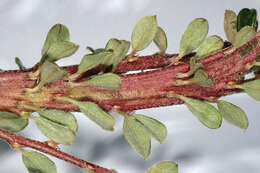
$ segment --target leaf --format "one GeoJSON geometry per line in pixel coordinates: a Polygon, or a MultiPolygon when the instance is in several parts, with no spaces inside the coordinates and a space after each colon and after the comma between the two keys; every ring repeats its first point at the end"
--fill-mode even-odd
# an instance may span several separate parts
{"type": "Polygon", "coordinates": [[[217,109],[213,106],[209,104],[199,100],[186,97],[179,95],[179,98],[184,101],[187,106],[192,113],[207,127],[212,129],[216,129],[220,127],[222,122],[222,118],[220,114],[217,109]]]}
{"type": "Polygon", "coordinates": [[[15,62],[21,71],[22,70],[26,70],[26,69],[25,65],[24,67],[22,61],[17,57],[15,57],[15,62]]]}
{"type": "Polygon", "coordinates": [[[260,101],[260,80],[258,79],[259,80],[255,80],[248,82],[247,82],[241,85],[238,86],[243,89],[244,89],[247,94],[253,98],[258,101],[260,101]]]}
{"type": "Polygon", "coordinates": [[[14,132],[18,132],[24,129],[28,124],[28,119],[21,118],[21,117],[13,113],[5,112],[0,112],[0,128],[8,131],[14,132]]]}
{"type": "Polygon", "coordinates": [[[88,46],[85,48],[91,52],[91,53],[95,54],[105,51],[105,49],[103,48],[93,49],[92,47],[88,46]]]}
{"type": "Polygon", "coordinates": [[[166,51],[167,47],[167,39],[166,35],[164,31],[161,27],[157,26],[157,31],[155,36],[153,40],[157,47],[159,48],[160,52],[164,53],[166,51]]]}
{"type": "Polygon", "coordinates": [[[241,46],[249,41],[254,37],[256,33],[253,27],[250,26],[246,26],[244,27],[237,33],[235,37],[234,44],[233,44],[235,48],[237,48],[241,46]]]}
{"type": "Polygon", "coordinates": [[[142,123],[147,130],[155,139],[161,143],[164,141],[167,135],[167,129],[164,124],[163,124],[157,120],[150,117],[148,117],[143,115],[137,114],[132,115],[140,122],[142,123]]]}
{"type": "Polygon", "coordinates": [[[178,173],[178,165],[176,163],[169,161],[165,161],[157,163],[147,170],[146,173],[178,173]]]}
{"type": "Polygon", "coordinates": [[[202,69],[198,69],[195,73],[194,76],[193,80],[192,78],[193,82],[194,82],[201,86],[205,87],[209,87],[213,85],[213,81],[209,78],[207,72],[204,72],[206,71],[202,69]]]}
{"type": "Polygon", "coordinates": [[[81,61],[79,66],[78,67],[78,72],[76,73],[82,73],[87,71],[103,63],[104,60],[106,56],[108,56],[112,54],[112,52],[108,51],[104,51],[96,54],[88,54],[83,57],[81,61]]]}
{"type": "Polygon", "coordinates": [[[70,40],[70,36],[68,28],[64,25],[60,24],[57,24],[55,25],[50,29],[48,33],[44,44],[42,50],[42,57],[45,54],[51,45],[52,44],[55,42],[60,41],[68,41],[70,40]]]}
{"type": "Polygon", "coordinates": [[[46,156],[38,152],[25,150],[22,153],[22,159],[24,164],[27,168],[29,172],[30,173],[57,173],[57,169],[55,163],[52,161],[46,156]]]}
{"type": "Polygon", "coordinates": [[[199,47],[206,37],[208,33],[208,28],[209,28],[207,20],[202,18],[197,18],[190,22],[187,28],[184,32],[181,39],[179,52],[179,57],[182,57],[190,53],[194,50],[199,47]]]}
{"type": "Polygon", "coordinates": [[[112,70],[113,71],[114,71],[116,67],[119,63],[121,61],[125,58],[126,55],[129,50],[130,46],[130,42],[125,40],[119,40],[112,38],[114,39],[110,39],[107,44],[105,49],[108,50],[113,50],[112,54],[108,56],[106,56],[106,59],[104,61],[104,65],[107,66],[113,65],[112,70]]]}
{"type": "Polygon", "coordinates": [[[93,121],[98,125],[105,130],[113,131],[114,129],[115,122],[114,117],[106,112],[102,109],[96,104],[91,102],[81,102],[75,101],[74,104],[78,106],[81,112],[89,118],[89,119],[93,121]]]}
{"type": "Polygon", "coordinates": [[[133,30],[131,38],[132,47],[134,52],[140,51],[146,48],[153,40],[156,34],[157,30],[157,23],[156,16],[148,16],[144,17],[138,21],[133,30]]]}
{"type": "Polygon", "coordinates": [[[150,135],[146,128],[138,121],[133,117],[131,115],[130,117],[126,117],[124,120],[123,129],[124,135],[129,144],[134,148],[136,152],[144,157],[145,160],[149,155],[150,154],[151,142],[150,135]]]}
{"type": "Polygon", "coordinates": [[[251,9],[251,10],[247,8],[243,8],[245,9],[242,9],[239,13],[237,17],[237,31],[240,31],[243,27],[247,26],[251,26],[256,29],[255,30],[256,32],[257,28],[257,13],[256,9],[251,9]]]}
{"type": "Polygon", "coordinates": [[[58,41],[53,43],[52,43],[47,51],[45,56],[47,56],[46,60],[53,62],[58,60],[62,58],[68,57],[72,55],[78,50],[79,46],[71,42],[67,41],[58,41]]]}
{"type": "Polygon", "coordinates": [[[218,36],[214,35],[212,36],[211,36],[204,40],[202,44],[200,46],[195,56],[198,60],[199,59],[212,54],[217,52],[223,48],[224,44],[223,40],[218,36]]]}
{"type": "Polygon", "coordinates": [[[247,116],[243,110],[237,106],[231,103],[224,101],[223,102],[222,100],[218,102],[218,105],[219,111],[223,118],[229,123],[244,130],[246,130],[248,127],[248,120],[247,116]]]}
{"type": "Polygon", "coordinates": [[[75,117],[72,113],[60,110],[54,109],[41,109],[36,111],[42,116],[52,121],[68,127],[69,129],[75,133],[77,132],[78,126],[77,121],[75,117]]]}
{"type": "Polygon", "coordinates": [[[53,141],[58,144],[70,145],[74,142],[75,138],[75,135],[73,131],[68,128],[68,127],[57,123],[47,119],[43,117],[37,117],[35,120],[38,128],[40,129],[43,134],[53,141]]]}
{"type": "Polygon", "coordinates": [[[234,43],[235,36],[237,33],[237,18],[236,13],[231,10],[227,10],[225,11],[224,24],[224,28],[226,36],[229,42],[234,43]]]}

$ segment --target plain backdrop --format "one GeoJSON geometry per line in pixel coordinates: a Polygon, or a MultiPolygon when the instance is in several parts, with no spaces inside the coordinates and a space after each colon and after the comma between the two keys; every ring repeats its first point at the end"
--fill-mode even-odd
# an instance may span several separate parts
{"type": "MultiPolygon", "coordinates": [[[[0,69],[16,69],[14,57],[19,57],[28,68],[39,62],[41,49],[46,35],[50,27],[57,23],[65,24],[71,31],[71,40],[81,46],[78,52],[72,57],[59,61],[60,66],[79,63],[82,57],[86,52],[86,46],[97,48],[104,47],[107,41],[113,37],[120,39],[130,40],[132,30],[135,24],[141,17],[149,15],[157,15],[158,23],[166,32],[168,40],[168,53],[178,52],[178,48],[181,35],[190,21],[195,18],[202,17],[208,19],[210,27],[209,35],[218,35],[225,39],[223,24],[224,13],[226,9],[231,9],[237,12],[242,8],[255,8],[260,12],[260,0],[160,0],[76,0],[72,1],[66,0],[0,0],[0,69]]],[[[62,149],[78,157],[108,168],[114,168],[120,173],[141,173],[158,161],[170,160],[179,163],[179,173],[260,173],[260,134],[259,103],[244,94],[238,94],[222,98],[243,108],[249,117],[249,129],[245,132],[224,122],[221,128],[217,130],[210,130],[203,126],[188,110],[184,105],[156,108],[136,111],[142,114],[151,116],[163,122],[168,127],[168,135],[166,140],[162,145],[152,139],[151,155],[147,160],[143,160],[129,145],[125,140],[122,134],[122,117],[115,115],[117,121],[114,133],[104,131],[79,113],[75,114],[79,124],[79,130],[74,144],[70,147],[62,147],[62,149]]],[[[0,173],[27,173],[26,169],[22,163],[21,154],[10,149],[6,143],[0,140],[0,173]]],[[[57,165],[58,173],[79,173],[84,171],[76,167],[54,158],[50,157],[57,165]]],[[[35,126],[33,121],[29,126],[19,134],[44,141],[47,140],[35,126]]],[[[151,54],[158,50],[152,45],[139,54],[151,54]]]]}

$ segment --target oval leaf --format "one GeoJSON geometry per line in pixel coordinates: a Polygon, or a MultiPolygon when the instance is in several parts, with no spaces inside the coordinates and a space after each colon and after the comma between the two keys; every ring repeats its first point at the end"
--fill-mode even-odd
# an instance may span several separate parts
{"type": "Polygon", "coordinates": [[[208,28],[209,28],[207,20],[202,18],[197,18],[190,22],[187,28],[184,32],[182,36],[181,43],[180,41],[179,57],[182,57],[190,53],[201,45],[201,44],[206,37],[208,33],[208,28]]]}
{"type": "Polygon", "coordinates": [[[169,161],[162,161],[164,162],[160,162],[154,165],[145,172],[147,173],[178,173],[178,165],[176,163],[169,161]]]}
{"type": "Polygon", "coordinates": [[[67,126],[62,125],[47,119],[43,117],[37,117],[35,120],[38,128],[40,129],[43,134],[53,141],[58,144],[70,145],[74,142],[75,138],[75,136],[74,132],[70,130],[67,126]]]}
{"type": "Polygon", "coordinates": [[[149,133],[143,125],[133,117],[131,115],[130,117],[126,117],[124,120],[123,129],[124,135],[129,144],[134,148],[136,152],[144,157],[145,160],[149,155],[150,153],[151,143],[150,135],[149,133]]]}
{"type": "Polygon", "coordinates": [[[194,80],[192,81],[199,85],[205,87],[209,87],[213,85],[213,81],[209,78],[207,72],[203,69],[199,69],[195,72],[194,77],[192,80],[194,80]]]}
{"type": "Polygon", "coordinates": [[[235,39],[234,44],[233,44],[235,48],[237,48],[241,46],[249,41],[254,38],[254,37],[256,33],[253,27],[249,26],[246,26],[242,28],[236,35],[235,39]]]}
{"type": "Polygon", "coordinates": [[[77,121],[75,117],[72,113],[63,111],[62,110],[52,109],[41,109],[36,111],[42,116],[54,122],[67,126],[69,129],[75,133],[77,132],[78,126],[77,121]]]}
{"type": "Polygon", "coordinates": [[[151,43],[155,36],[157,31],[157,23],[156,16],[146,16],[138,21],[134,28],[131,38],[132,47],[134,52],[140,51],[144,49],[151,43]]]}
{"type": "Polygon", "coordinates": [[[213,129],[219,128],[220,127],[222,122],[222,118],[220,114],[217,109],[213,106],[209,104],[199,100],[185,97],[183,96],[179,96],[180,99],[183,100],[191,112],[207,127],[213,129]]]}
{"type": "Polygon", "coordinates": [[[256,9],[251,9],[251,10],[247,8],[243,8],[245,9],[242,9],[239,13],[237,17],[237,31],[240,31],[243,27],[247,26],[251,26],[257,30],[257,13],[256,9]]]}
{"type": "Polygon", "coordinates": [[[14,132],[18,132],[24,129],[28,124],[28,119],[21,118],[21,117],[15,114],[7,112],[0,112],[0,128],[8,131],[14,132]]]}
{"type": "Polygon", "coordinates": [[[140,122],[141,122],[148,131],[155,139],[161,143],[164,141],[167,135],[167,129],[164,124],[163,124],[157,120],[150,117],[148,117],[143,115],[137,114],[132,115],[140,122]]]}
{"type": "Polygon", "coordinates": [[[166,51],[167,47],[167,39],[166,35],[164,31],[164,30],[160,27],[158,25],[156,34],[153,40],[156,45],[159,49],[161,53],[164,53],[166,51]]]}
{"type": "Polygon", "coordinates": [[[223,48],[224,44],[223,40],[218,36],[214,35],[215,36],[211,36],[204,40],[200,47],[199,48],[195,56],[198,60],[199,59],[212,54],[217,52],[223,48]]]}
{"type": "Polygon", "coordinates": [[[236,13],[231,10],[227,10],[225,11],[224,24],[224,29],[226,36],[229,42],[234,43],[235,36],[237,33],[237,18],[236,13]]]}
{"type": "Polygon", "coordinates": [[[241,85],[239,85],[240,88],[244,89],[247,94],[253,98],[258,101],[260,101],[260,80],[252,80],[254,81],[247,82],[241,85]]]}
{"type": "Polygon", "coordinates": [[[121,78],[117,75],[113,73],[104,73],[106,74],[97,75],[88,80],[84,82],[82,82],[82,83],[93,86],[98,88],[109,89],[120,89],[121,87],[121,78]]]}
{"type": "Polygon", "coordinates": [[[57,169],[55,163],[52,161],[46,156],[38,152],[33,151],[29,151],[25,150],[22,153],[22,159],[24,164],[27,168],[29,172],[30,173],[57,173],[57,169]]]}
{"type": "Polygon", "coordinates": [[[78,106],[82,113],[86,115],[89,119],[93,121],[97,124],[102,128],[106,130],[113,131],[114,129],[115,122],[114,117],[106,112],[102,109],[96,104],[91,102],[76,102],[75,100],[74,104],[75,104],[78,106]]]}
{"type": "Polygon", "coordinates": [[[242,109],[235,105],[231,103],[224,101],[219,101],[218,104],[219,111],[220,113],[227,122],[231,124],[244,130],[246,130],[248,127],[248,119],[245,113],[242,109]]]}

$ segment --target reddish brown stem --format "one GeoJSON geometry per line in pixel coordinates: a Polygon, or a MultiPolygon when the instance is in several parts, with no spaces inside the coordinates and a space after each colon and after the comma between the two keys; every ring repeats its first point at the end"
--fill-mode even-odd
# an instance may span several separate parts
{"type": "Polygon", "coordinates": [[[10,144],[12,146],[19,144],[18,145],[26,147],[29,147],[47,154],[49,154],[60,159],[75,165],[88,171],[92,173],[115,173],[115,171],[104,168],[94,164],[80,159],[68,154],[61,151],[55,148],[49,146],[48,144],[37,141],[23,137],[7,131],[0,129],[0,138],[4,140],[10,144]]]}

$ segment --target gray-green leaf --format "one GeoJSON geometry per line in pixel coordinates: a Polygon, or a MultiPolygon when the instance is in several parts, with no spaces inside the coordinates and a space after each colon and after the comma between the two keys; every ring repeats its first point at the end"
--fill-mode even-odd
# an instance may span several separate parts
{"type": "Polygon", "coordinates": [[[157,163],[147,170],[146,173],[178,173],[178,165],[176,163],[169,161],[165,161],[157,163]]]}
{"type": "Polygon", "coordinates": [[[153,40],[156,45],[159,49],[161,53],[165,53],[165,52],[167,48],[167,39],[166,35],[164,31],[161,27],[159,27],[158,25],[156,34],[153,40]]]}
{"type": "Polygon", "coordinates": [[[234,44],[233,44],[235,48],[237,48],[241,46],[249,41],[254,38],[254,37],[256,33],[254,28],[250,26],[246,26],[244,27],[237,33],[235,37],[234,44]]]}
{"type": "Polygon", "coordinates": [[[22,70],[26,70],[26,68],[23,64],[21,60],[17,57],[15,57],[15,62],[21,71],[22,70]]]}
{"type": "Polygon", "coordinates": [[[126,117],[124,121],[123,128],[124,135],[129,144],[134,148],[136,152],[144,157],[145,160],[149,155],[150,153],[151,144],[151,140],[150,135],[146,128],[138,121],[133,117],[131,115],[130,117],[126,117]]]}
{"type": "Polygon", "coordinates": [[[21,118],[21,117],[13,113],[5,112],[0,112],[0,128],[6,130],[13,132],[18,132],[24,129],[28,124],[28,119],[21,118]]]}
{"type": "Polygon", "coordinates": [[[46,156],[38,152],[25,150],[22,153],[22,159],[24,164],[27,168],[29,172],[30,173],[57,173],[57,169],[55,163],[52,161],[46,156]]]}
{"type": "Polygon", "coordinates": [[[182,57],[190,53],[194,50],[199,47],[206,37],[208,33],[209,26],[208,25],[208,21],[205,19],[201,18],[197,18],[190,22],[187,28],[184,32],[182,36],[181,43],[180,41],[179,57],[182,57]]]}
{"type": "Polygon", "coordinates": [[[148,16],[144,17],[138,21],[133,30],[131,38],[132,47],[134,52],[140,51],[146,48],[153,40],[156,34],[157,30],[157,23],[156,16],[148,16]]]}
{"type": "Polygon", "coordinates": [[[66,126],[60,124],[47,119],[43,117],[37,117],[35,120],[38,128],[40,129],[43,134],[53,141],[58,144],[70,145],[74,142],[75,138],[75,134],[74,133],[71,129],[66,126]]]}
{"type": "Polygon", "coordinates": [[[144,126],[152,136],[153,137],[158,141],[161,143],[164,141],[167,135],[167,129],[164,124],[163,124],[157,120],[150,117],[149,117],[142,115],[138,114],[134,114],[133,116],[144,125],[144,126]]]}
{"type": "Polygon", "coordinates": [[[231,10],[227,10],[225,11],[224,24],[224,28],[226,36],[229,42],[234,43],[234,40],[237,33],[237,27],[236,29],[237,22],[237,18],[236,13],[231,10]]]}
{"type": "Polygon", "coordinates": [[[240,88],[244,89],[245,92],[250,96],[256,100],[260,101],[260,80],[252,80],[254,81],[247,82],[241,85],[239,85],[240,88]]]}
{"type": "Polygon", "coordinates": [[[213,129],[219,128],[221,125],[222,121],[222,117],[218,111],[215,107],[205,102],[199,100],[186,97],[179,95],[179,98],[184,101],[187,106],[192,113],[207,127],[213,129]]]}
{"type": "Polygon", "coordinates": [[[248,127],[248,120],[247,116],[243,110],[237,106],[231,103],[224,101],[222,101],[222,100],[218,102],[218,106],[219,110],[220,113],[227,122],[231,124],[244,130],[246,130],[248,127]]]}
{"type": "Polygon", "coordinates": [[[75,117],[72,113],[61,110],[53,109],[41,109],[36,111],[42,116],[52,121],[66,126],[72,131],[75,133],[77,132],[78,126],[77,121],[75,117]]]}
{"type": "Polygon", "coordinates": [[[209,87],[213,85],[213,82],[211,78],[209,78],[207,72],[203,69],[199,69],[195,72],[194,77],[192,80],[194,80],[192,81],[199,85],[205,87],[209,87]]]}
{"type": "Polygon", "coordinates": [[[223,48],[224,44],[223,40],[218,36],[214,35],[212,36],[211,36],[204,40],[202,44],[200,46],[195,56],[198,60],[199,59],[212,54],[217,52],[223,48]]]}

